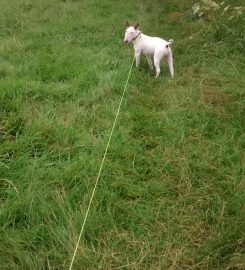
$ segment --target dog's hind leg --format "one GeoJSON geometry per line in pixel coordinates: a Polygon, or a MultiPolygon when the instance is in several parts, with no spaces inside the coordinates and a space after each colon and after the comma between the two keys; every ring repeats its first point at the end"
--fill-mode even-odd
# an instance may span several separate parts
{"type": "Polygon", "coordinates": [[[155,51],[154,58],[154,64],[156,71],[156,78],[159,76],[160,72],[160,67],[161,61],[164,55],[164,52],[162,51],[157,51],[156,53],[155,51]]]}
{"type": "Polygon", "coordinates": [[[167,57],[167,59],[169,67],[170,72],[172,77],[174,77],[174,73],[173,62],[172,51],[170,47],[169,46],[169,51],[167,57]]]}
{"type": "Polygon", "coordinates": [[[154,58],[154,64],[156,71],[156,78],[159,76],[160,72],[160,61],[159,60],[154,58]]]}
{"type": "Polygon", "coordinates": [[[153,70],[153,66],[151,56],[147,54],[144,56],[146,56],[150,69],[153,70]]]}

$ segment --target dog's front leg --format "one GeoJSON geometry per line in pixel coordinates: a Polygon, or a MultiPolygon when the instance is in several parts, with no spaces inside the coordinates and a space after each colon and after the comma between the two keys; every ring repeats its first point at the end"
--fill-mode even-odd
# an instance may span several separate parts
{"type": "Polygon", "coordinates": [[[136,65],[137,69],[139,66],[141,54],[139,52],[135,52],[136,65]]]}

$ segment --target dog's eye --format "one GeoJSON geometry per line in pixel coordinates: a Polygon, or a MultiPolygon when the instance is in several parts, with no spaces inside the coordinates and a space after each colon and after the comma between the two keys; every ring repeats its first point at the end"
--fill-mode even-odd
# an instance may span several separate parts
{"type": "Polygon", "coordinates": [[[132,35],[134,32],[131,32],[132,35]]]}

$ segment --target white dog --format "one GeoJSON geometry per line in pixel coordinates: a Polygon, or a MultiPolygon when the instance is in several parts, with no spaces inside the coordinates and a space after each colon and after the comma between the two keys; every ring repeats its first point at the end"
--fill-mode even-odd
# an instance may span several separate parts
{"type": "Polygon", "coordinates": [[[168,62],[170,72],[172,77],[174,77],[173,60],[172,51],[169,45],[174,41],[172,40],[166,41],[160,38],[156,37],[151,37],[143,34],[139,29],[139,24],[132,26],[129,25],[128,20],[126,23],[126,28],[124,40],[125,43],[129,43],[132,42],[134,46],[136,63],[136,67],[140,66],[139,65],[141,53],[145,54],[146,57],[151,70],[153,70],[153,67],[151,57],[153,54],[154,58],[154,64],[156,71],[156,77],[158,77],[160,73],[160,64],[163,57],[166,57],[168,62]]]}

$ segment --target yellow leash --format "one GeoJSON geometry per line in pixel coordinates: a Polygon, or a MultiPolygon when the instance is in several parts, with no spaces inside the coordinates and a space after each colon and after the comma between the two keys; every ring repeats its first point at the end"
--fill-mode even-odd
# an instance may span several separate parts
{"type": "Polygon", "coordinates": [[[86,212],[81,229],[76,245],[72,258],[69,268],[69,270],[72,270],[73,265],[75,257],[77,253],[77,252],[81,237],[84,231],[85,224],[87,220],[88,216],[91,206],[95,193],[99,180],[102,170],[104,163],[108,150],[110,143],[115,127],[118,117],[122,103],[124,98],[128,83],[131,73],[134,61],[134,57],[128,74],[128,75],[124,88],[121,98],[114,121],[112,127],[110,134],[104,153],[96,180],[90,199],[86,212]]]}

